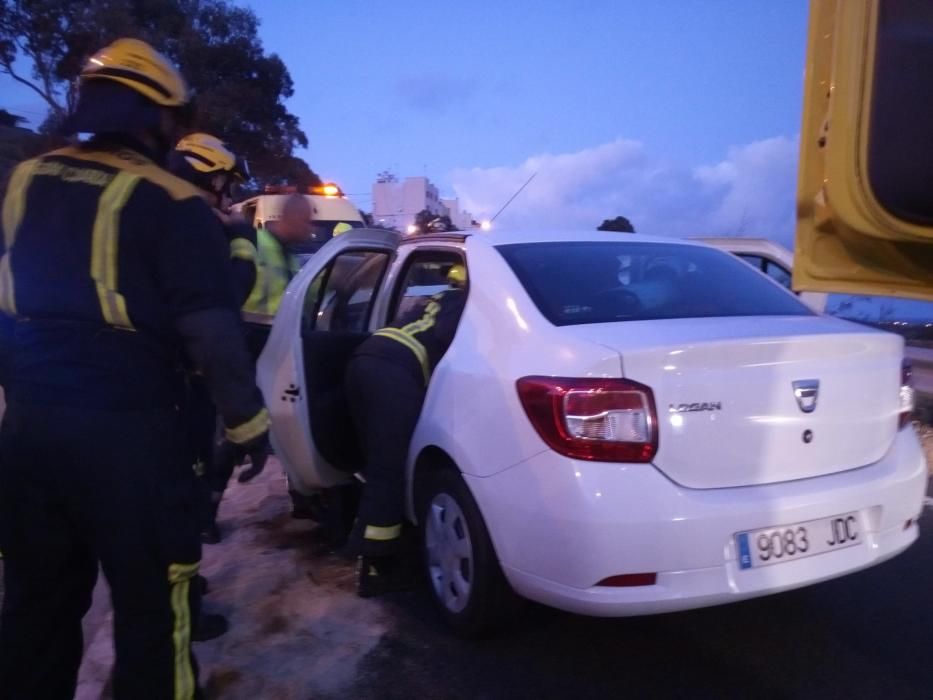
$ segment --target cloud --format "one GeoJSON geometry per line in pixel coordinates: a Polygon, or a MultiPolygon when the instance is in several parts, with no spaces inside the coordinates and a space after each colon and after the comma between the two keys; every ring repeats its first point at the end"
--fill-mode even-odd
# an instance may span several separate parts
{"type": "Polygon", "coordinates": [[[535,155],[518,165],[487,168],[455,169],[448,177],[464,208],[479,216],[492,216],[533,173],[538,173],[523,193],[507,208],[498,221],[502,226],[593,229],[604,219],[622,215],[630,218],[639,233],[678,236],[718,236],[739,235],[772,238],[788,244],[793,236],[797,138],[776,137],[730,149],[721,162],[695,167],[669,163],[650,154],[640,142],[621,139],[572,153],[535,155]]]}
{"type": "Polygon", "coordinates": [[[437,75],[424,74],[417,76],[412,76],[399,80],[396,85],[396,90],[403,103],[415,110],[432,114],[442,114],[452,107],[464,104],[472,97],[476,90],[476,83],[468,79],[437,75]]]}

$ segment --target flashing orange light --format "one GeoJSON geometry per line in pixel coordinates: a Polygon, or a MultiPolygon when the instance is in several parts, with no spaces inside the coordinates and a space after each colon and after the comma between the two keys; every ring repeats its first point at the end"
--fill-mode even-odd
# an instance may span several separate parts
{"type": "MultiPolygon", "coordinates": [[[[335,183],[326,183],[325,184],[314,186],[308,186],[306,190],[306,194],[321,195],[328,197],[342,197],[345,195],[335,183]]],[[[264,194],[292,194],[299,191],[295,185],[267,185],[264,189],[264,194]]]]}
{"type": "Polygon", "coordinates": [[[320,195],[333,198],[345,196],[344,194],[338,186],[334,183],[324,183],[320,185],[309,187],[308,192],[309,194],[320,195]]]}

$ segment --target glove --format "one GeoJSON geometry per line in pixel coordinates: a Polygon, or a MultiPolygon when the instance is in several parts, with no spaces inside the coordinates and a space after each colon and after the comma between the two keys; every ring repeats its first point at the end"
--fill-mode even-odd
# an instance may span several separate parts
{"type": "Polygon", "coordinates": [[[222,469],[222,473],[232,473],[235,468],[243,463],[246,457],[250,458],[251,465],[238,474],[238,483],[245,483],[253,479],[263,471],[268,458],[268,449],[269,445],[268,432],[265,432],[247,443],[239,444],[225,439],[218,445],[214,455],[218,468],[222,469]]]}

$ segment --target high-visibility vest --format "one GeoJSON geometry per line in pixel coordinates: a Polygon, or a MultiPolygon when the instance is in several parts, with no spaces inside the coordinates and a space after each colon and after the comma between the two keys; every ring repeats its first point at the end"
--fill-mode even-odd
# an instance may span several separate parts
{"type": "Polygon", "coordinates": [[[243,311],[251,313],[273,315],[277,312],[288,283],[298,271],[298,262],[267,229],[261,228],[257,232],[256,282],[250,295],[243,307],[243,311]]]}

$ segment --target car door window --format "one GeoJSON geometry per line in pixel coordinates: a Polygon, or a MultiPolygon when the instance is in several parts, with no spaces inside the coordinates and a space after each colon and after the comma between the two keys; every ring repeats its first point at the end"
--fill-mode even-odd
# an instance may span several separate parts
{"type": "Polygon", "coordinates": [[[771,260],[766,260],[765,263],[764,272],[769,276],[787,289],[791,289],[791,273],[787,269],[771,260]]]}
{"type": "Polygon", "coordinates": [[[414,253],[410,256],[395,297],[394,312],[390,314],[390,322],[394,323],[428,300],[431,296],[455,288],[448,278],[451,269],[456,265],[466,266],[462,257],[458,252],[425,251],[414,253]]]}
{"type": "Polygon", "coordinates": [[[375,295],[389,262],[389,254],[383,251],[348,251],[339,255],[323,270],[313,280],[306,293],[302,326],[303,331],[341,331],[361,333],[366,331],[375,295]]]}
{"type": "Polygon", "coordinates": [[[738,253],[737,256],[751,265],[756,269],[760,271],[765,271],[765,266],[766,260],[762,257],[757,255],[738,253]]]}
{"type": "Polygon", "coordinates": [[[756,269],[763,272],[770,277],[786,288],[791,290],[791,273],[782,265],[768,258],[753,254],[739,253],[737,256],[751,265],[756,269]]]}

